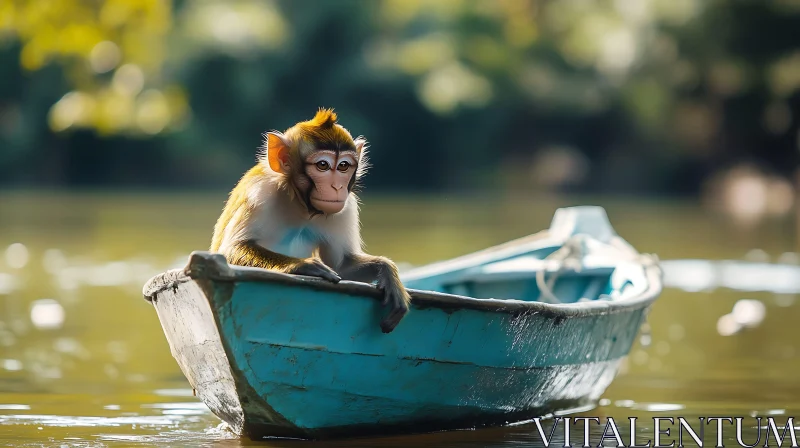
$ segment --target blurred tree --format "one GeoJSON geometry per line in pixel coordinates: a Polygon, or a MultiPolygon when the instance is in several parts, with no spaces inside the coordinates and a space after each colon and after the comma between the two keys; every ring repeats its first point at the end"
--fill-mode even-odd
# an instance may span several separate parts
{"type": "Polygon", "coordinates": [[[185,94],[163,77],[163,69],[166,61],[167,35],[172,25],[170,2],[158,0],[103,0],[99,1],[29,0],[5,0],[0,7],[0,16],[4,17],[0,30],[17,35],[21,45],[19,61],[25,72],[38,71],[52,61],[62,66],[64,75],[72,89],[53,105],[49,112],[48,121],[52,131],[59,132],[74,128],[90,128],[102,135],[121,133],[130,134],[156,134],[172,125],[179,124],[185,113],[185,94]]]}
{"type": "Polygon", "coordinates": [[[13,185],[229,186],[252,161],[264,130],[284,129],[322,106],[336,107],[344,125],[371,140],[374,166],[367,186],[400,189],[496,188],[698,193],[704,179],[722,166],[751,159],[787,177],[798,165],[798,89],[800,85],[800,3],[795,0],[756,2],[741,0],[491,0],[346,0],[328,3],[314,0],[202,0],[169,2],[165,0],[3,0],[0,9],[0,73],[5,81],[0,87],[0,182],[13,185]]]}

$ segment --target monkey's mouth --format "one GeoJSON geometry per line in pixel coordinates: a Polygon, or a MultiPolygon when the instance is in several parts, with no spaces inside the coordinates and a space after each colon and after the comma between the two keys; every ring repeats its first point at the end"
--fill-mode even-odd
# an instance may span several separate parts
{"type": "Polygon", "coordinates": [[[342,200],[328,200],[316,198],[312,198],[312,200],[321,202],[336,203],[343,203],[346,201],[342,200]]]}

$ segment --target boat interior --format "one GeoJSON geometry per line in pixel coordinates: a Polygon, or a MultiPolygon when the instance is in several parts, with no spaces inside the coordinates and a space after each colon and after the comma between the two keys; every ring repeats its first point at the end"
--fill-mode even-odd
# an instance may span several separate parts
{"type": "Polygon", "coordinates": [[[637,252],[614,232],[603,209],[599,207],[575,207],[558,210],[548,231],[480,252],[414,269],[400,276],[407,288],[431,291],[480,299],[515,300],[567,305],[590,301],[620,301],[635,297],[647,290],[648,282],[646,264],[650,262],[648,257],[637,252]]]}
{"type": "Polygon", "coordinates": [[[532,256],[528,256],[491,264],[464,274],[457,279],[442,283],[439,292],[483,299],[497,299],[531,301],[539,301],[549,303],[572,303],[599,300],[614,300],[629,296],[635,288],[636,276],[632,265],[614,266],[613,265],[585,267],[577,271],[573,269],[547,269],[547,262],[532,256]],[[541,270],[544,275],[537,279],[537,274],[541,270]]]}

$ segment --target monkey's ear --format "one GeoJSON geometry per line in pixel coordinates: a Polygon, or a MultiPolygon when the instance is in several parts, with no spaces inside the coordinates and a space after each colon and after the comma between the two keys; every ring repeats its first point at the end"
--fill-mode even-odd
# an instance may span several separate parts
{"type": "Polygon", "coordinates": [[[357,151],[359,155],[358,166],[355,177],[360,180],[366,173],[370,166],[369,160],[367,154],[368,147],[366,139],[362,136],[360,136],[354,140],[357,151]]]}
{"type": "Polygon", "coordinates": [[[266,134],[267,140],[267,154],[270,167],[276,172],[283,173],[287,173],[289,168],[289,146],[284,135],[278,132],[269,132],[266,134]]]}
{"type": "Polygon", "coordinates": [[[367,142],[365,138],[361,136],[358,136],[354,141],[355,146],[358,153],[361,153],[367,144],[367,142]]]}

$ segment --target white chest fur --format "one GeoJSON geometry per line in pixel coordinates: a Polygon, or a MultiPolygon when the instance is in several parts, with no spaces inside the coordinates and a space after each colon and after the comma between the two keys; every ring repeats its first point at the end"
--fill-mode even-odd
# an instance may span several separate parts
{"type": "Polygon", "coordinates": [[[275,239],[274,243],[268,249],[281,254],[298,258],[309,258],[320,243],[320,237],[317,231],[313,227],[307,226],[302,227],[297,227],[287,228],[282,235],[275,239]]]}
{"type": "Polygon", "coordinates": [[[355,195],[350,196],[343,210],[335,215],[309,217],[306,210],[289,201],[287,197],[277,194],[265,185],[250,198],[251,212],[249,219],[238,221],[242,226],[233,226],[227,229],[224,246],[235,241],[255,240],[257,244],[274,252],[297,258],[307,258],[313,255],[315,250],[325,245],[323,260],[331,266],[337,265],[346,253],[360,252],[361,242],[358,221],[358,204],[355,195]]]}

